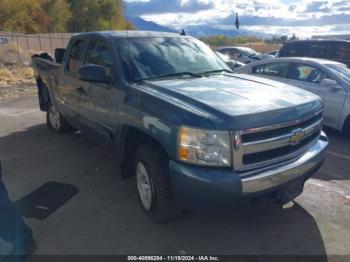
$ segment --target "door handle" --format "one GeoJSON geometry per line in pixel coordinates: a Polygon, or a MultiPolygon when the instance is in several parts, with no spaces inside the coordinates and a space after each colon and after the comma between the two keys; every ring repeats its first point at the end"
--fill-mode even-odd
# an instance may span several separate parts
{"type": "Polygon", "coordinates": [[[84,94],[85,96],[86,92],[85,89],[81,86],[77,88],[76,87],[76,91],[80,94],[84,94]]]}

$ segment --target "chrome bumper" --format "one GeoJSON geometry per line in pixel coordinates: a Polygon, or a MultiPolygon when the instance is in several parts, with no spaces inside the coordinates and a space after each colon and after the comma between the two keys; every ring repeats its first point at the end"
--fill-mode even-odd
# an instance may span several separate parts
{"type": "Polygon", "coordinates": [[[265,171],[261,172],[256,175],[241,179],[242,185],[242,193],[244,194],[253,193],[266,190],[280,185],[285,183],[296,178],[304,175],[311,171],[315,168],[323,161],[325,154],[325,150],[328,145],[328,140],[326,135],[322,132],[320,137],[316,144],[309,148],[307,152],[293,162],[289,164],[265,171]]]}

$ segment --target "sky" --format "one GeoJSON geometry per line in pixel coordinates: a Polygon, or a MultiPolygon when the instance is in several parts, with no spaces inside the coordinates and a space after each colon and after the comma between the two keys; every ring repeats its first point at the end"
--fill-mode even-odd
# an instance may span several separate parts
{"type": "Polygon", "coordinates": [[[244,0],[240,1],[236,0],[126,0],[127,4],[127,14],[130,16],[141,16],[144,20],[152,21],[161,25],[173,27],[179,29],[184,26],[195,25],[208,25],[222,29],[232,28],[235,20],[233,13],[238,13],[240,21],[241,29],[272,34],[276,34],[281,35],[285,34],[290,35],[295,34],[301,38],[307,38],[313,35],[344,34],[350,34],[350,0],[244,0]]]}

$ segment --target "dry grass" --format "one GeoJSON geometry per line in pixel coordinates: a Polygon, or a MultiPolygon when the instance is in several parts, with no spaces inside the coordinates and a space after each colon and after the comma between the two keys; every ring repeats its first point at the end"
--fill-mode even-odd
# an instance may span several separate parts
{"type": "Polygon", "coordinates": [[[30,67],[19,67],[13,71],[15,76],[16,76],[18,80],[25,81],[35,82],[34,81],[34,73],[32,68],[30,67]]]}
{"type": "Polygon", "coordinates": [[[250,43],[242,45],[239,45],[245,47],[249,47],[253,49],[258,52],[262,53],[266,53],[272,51],[278,50],[283,46],[279,44],[269,44],[262,42],[258,42],[254,43],[250,43]]]}
{"type": "Polygon", "coordinates": [[[4,67],[0,68],[0,87],[5,87],[9,85],[13,85],[21,83],[34,83],[33,69],[29,67],[21,66],[16,66],[12,67],[4,67]]]}
{"type": "MultiPolygon", "coordinates": [[[[242,44],[238,44],[235,46],[247,47],[251,48],[258,52],[262,53],[266,53],[272,51],[278,50],[283,46],[279,44],[268,44],[264,42],[255,42],[253,43],[242,44]]],[[[211,46],[213,50],[218,50],[216,49],[220,48],[224,46],[211,46]]]]}
{"type": "Polygon", "coordinates": [[[18,66],[4,67],[0,67],[0,101],[4,99],[13,99],[21,95],[26,94],[35,93],[37,92],[34,78],[33,73],[33,69],[27,66],[17,65],[18,66]]]}
{"type": "Polygon", "coordinates": [[[0,87],[2,82],[6,82],[6,83],[11,80],[12,80],[13,76],[12,72],[9,69],[5,68],[0,68],[0,87]]]}

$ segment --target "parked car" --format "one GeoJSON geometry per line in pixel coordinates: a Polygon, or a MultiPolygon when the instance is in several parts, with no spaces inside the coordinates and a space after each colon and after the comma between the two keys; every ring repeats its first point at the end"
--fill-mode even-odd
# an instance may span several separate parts
{"type": "Polygon", "coordinates": [[[286,42],[279,52],[278,57],[307,57],[320,58],[325,59],[332,60],[343,63],[350,67],[350,41],[346,40],[298,40],[294,41],[286,42]]]}
{"type": "Polygon", "coordinates": [[[245,64],[258,60],[262,60],[262,55],[254,50],[254,49],[246,47],[222,47],[224,48],[219,48],[217,51],[225,55],[229,56],[231,60],[237,60],[245,64]]]}
{"type": "Polygon", "coordinates": [[[103,138],[114,144],[118,152],[115,156],[115,162],[120,164],[122,177],[136,176],[139,203],[144,212],[157,222],[163,222],[178,216],[183,209],[229,208],[245,200],[252,201],[261,197],[284,204],[302,193],[305,181],[321,167],[328,142],[326,135],[322,132],[323,104],[320,98],[313,94],[288,85],[255,77],[232,74],[226,64],[205,44],[193,37],[170,33],[133,31],[107,32],[82,33],[72,37],[62,59],[57,57],[62,64],[37,56],[32,58],[39,94],[40,109],[47,113],[47,125],[49,129],[59,133],[68,130],[72,127],[103,138]]]}
{"type": "Polygon", "coordinates": [[[232,71],[239,67],[244,66],[245,64],[237,60],[233,60],[227,55],[225,55],[219,52],[216,52],[217,55],[229,66],[232,71]]]}
{"type": "Polygon", "coordinates": [[[241,73],[255,75],[296,86],[320,96],[324,101],[325,105],[324,120],[324,124],[346,134],[350,134],[350,71],[344,64],[329,60],[309,58],[277,58],[272,60],[253,63],[236,70],[237,73],[241,73]]]}
{"type": "Polygon", "coordinates": [[[271,57],[276,57],[276,55],[278,55],[279,50],[275,50],[273,51],[268,52],[264,55],[273,56],[271,57]]]}

